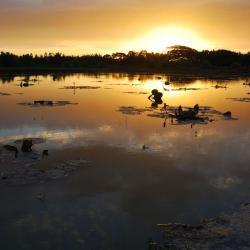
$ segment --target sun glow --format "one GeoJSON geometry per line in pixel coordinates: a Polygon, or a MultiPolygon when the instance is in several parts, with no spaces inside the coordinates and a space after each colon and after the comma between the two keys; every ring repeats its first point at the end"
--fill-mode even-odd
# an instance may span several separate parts
{"type": "Polygon", "coordinates": [[[186,46],[191,47],[198,50],[209,49],[213,49],[214,47],[210,42],[200,37],[196,34],[190,30],[183,28],[171,26],[172,27],[164,27],[158,28],[146,34],[140,38],[133,41],[128,42],[125,46],[125,50],[145,50],[155,52],[164,52],[167,47],[175,45],[182,45],[186,46]]]}

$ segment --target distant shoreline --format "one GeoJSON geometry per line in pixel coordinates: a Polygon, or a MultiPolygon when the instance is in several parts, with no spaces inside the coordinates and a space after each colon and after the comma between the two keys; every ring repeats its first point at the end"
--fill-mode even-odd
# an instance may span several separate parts
{"type": "Polygon", "coordinates": [[[180,45],[172,46],[168,53],[156,53],[144,51],[137,52],[133,51],[126,53],[117,52],[110,55],[97,55],[99,54],[76,56],[69,56],[59,53],[46,53],[41,56],[29,54],[19,56],[11,53],[0,52],[0,73],[33,73],[37,74],[44,73],[112,73],[116,72],[125,73],[129,73],[154,74],[152,73],[171,74],[218,75],[225,75],[250,76],[250,53],[244,54],[226,50],[198,51],[192,48],[180,45]]]}

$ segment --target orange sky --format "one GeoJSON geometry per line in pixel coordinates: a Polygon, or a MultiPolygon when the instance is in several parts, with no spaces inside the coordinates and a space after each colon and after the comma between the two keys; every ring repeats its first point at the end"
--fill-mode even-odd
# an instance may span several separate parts
{"type": "Polygon", "coordinates": [[[243,52],[250,51],[250,1],[244,0],[191,0],[187,1],[181,0],[177,1],[169,0],[133,0],[60,0],[0,0],[0,29],[1,33],[0,44],[0,50],[9,51],[17,53],[39,53],[59,51],[68,54],[99,53],[111,53],[117,51],[139,50],[144,49],[155,51],[162,51],[165,46],[180,44],[191,46],[199,50],[203,49],[224,48],[243,52]]]}

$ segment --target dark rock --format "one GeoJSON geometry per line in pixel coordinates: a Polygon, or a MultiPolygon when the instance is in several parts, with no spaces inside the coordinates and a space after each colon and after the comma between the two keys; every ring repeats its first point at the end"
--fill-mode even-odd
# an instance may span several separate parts
{"type": "Polygon", "coordinates": [[[53,104],[53,101],[37,100],[39,101],[34,101],[34,105],[49,106],[53,106],[54,102],[53,104]]]}
{"type": "Polygon", "coordinates": [[[222,114],[226,117],[232,117],[232,115],[231,111],[228,111],[222,114]]]}
{"type": "Polygon", "coordinates": [[[31,152],[32,150],[33,143],[32,140],[31,140],[25,139],[27,140],[23,140],[22,149],[21,147],[22,152],[31,152]]]}
{"type": "Polygon", "coordinates": [[[217,85],[213,86],[217,89],[222,88],[226,89],[228,87],[225,86],[217,85]]]}
{"type": "Polygon", "coordinates": [[[8,145],[4,145],[4,147],[6,150],[15,152],[15,158],[17,158],[18,154],[18,149],[14,146],[8,145]]]}
{"type": "Polygon", "coordinates": [[[40,100],[38,101],[34,101],[35,106],[37,104],[44,105],[45,103],[45,101],[44,100],[40,100]]]}
{"type": "Polygon", "coordinates": [[[43,150],[42,157],[48,156],[49,154],[48,150],[43,150]]]}
{"type": "Polygon", "coordinates": [[[2,180],[6,180],[7,178],[6,174],[2,173],[1,174],[1,178],[2,180]]]}
{"type": "Polygon", "coordinates": [[[37,199],[42,201],[45,200],[46,196],[44,193],[39,193],[36,197],[37,199]]]}

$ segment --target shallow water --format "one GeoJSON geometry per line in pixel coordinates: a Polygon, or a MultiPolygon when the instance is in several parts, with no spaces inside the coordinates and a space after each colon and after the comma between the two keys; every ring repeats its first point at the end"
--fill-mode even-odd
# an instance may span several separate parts
{"type": "Polygon", "coordinates": [[[5,249],[35,249],[48,249],[49,244],[54,249],[145,249],[148,237],[158,237],[155,224],[171,222],[198,223],[202,218],[214,216],[224,211],[235,209],[243,202],[249,201],[250,124],[250,87],[242,84],[250,79],[209,79],[178,76],[109,74],[93,75],[76,74],[69,76],[30,76],[30,79],[38,79],[30,87],[19,86],[23,77],[8,78],[3,76],[0,81],[0,144],[10,144],[17,140],[29,137],[46,139],[44,143],[35,145],[34,150],[38,152],[47,148],[51,154],[71,155],[90,158],[94,165],[89,169],[82,169],[65,180],[53,181],[45,185],[40,184],[22,187],[2,187],[0,194],[3,202],[0,209],[1,218],[0,237],[5,249]],[[209,119],[214,121],[203,124],[181,124],[166,118],[166,112],[161,110],[164,104],[152,108],[148,96],[153,88],[163,92],[163,102],[172,107],[192,107],[197,103],[201,106],[210,107],[209,119]],[[40,192],[46,193],[48,199],[42,203],[33,198],[40,192]],[[53,105],[34,105],[35,100],[53,101],[53,105]],[[231,111],[234,119],[226,119],[221,113],[231,111]],[[166,80],[171,81],[170,85],[163,84],[166,80]],[[147,150],[142,150],[144,144],[147,150]],[[92,152],[85,152],[89,148],[92,152]]]}

